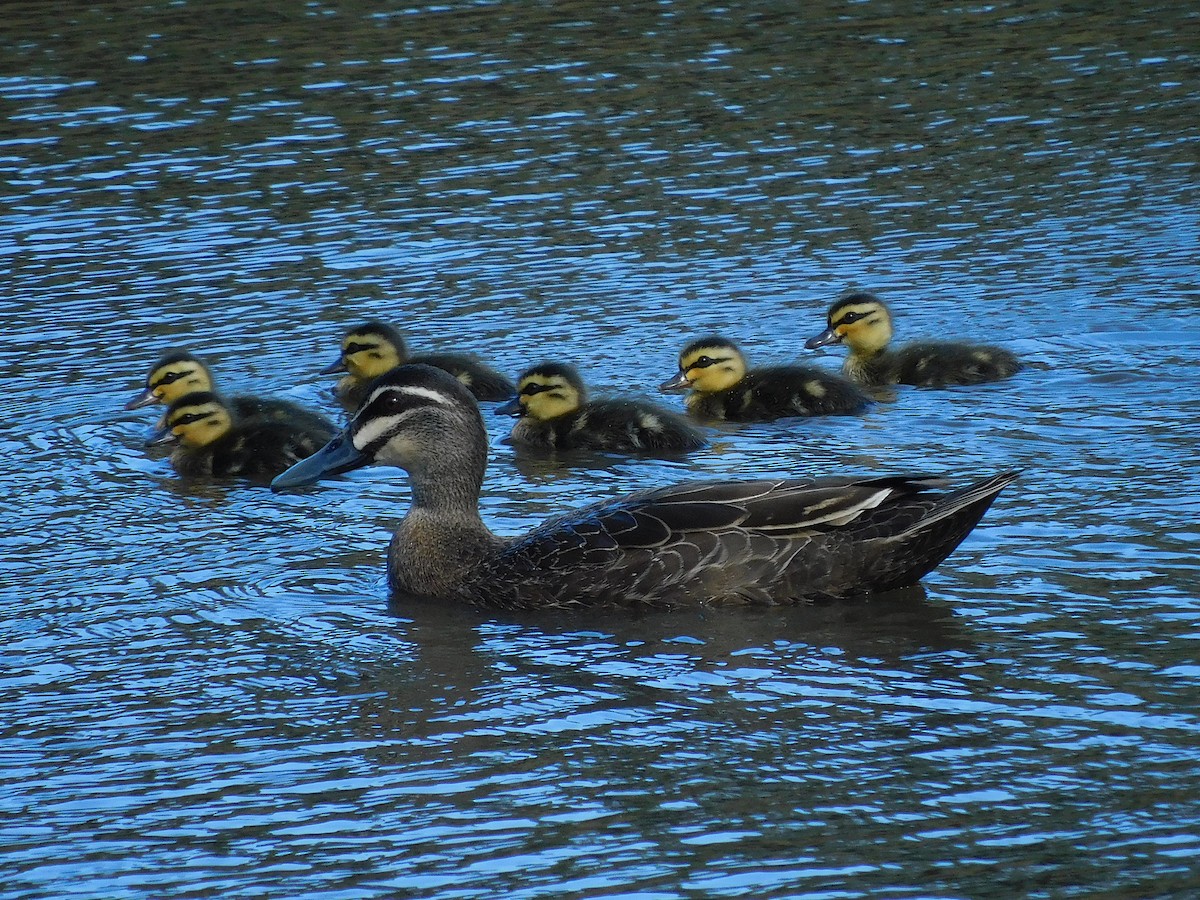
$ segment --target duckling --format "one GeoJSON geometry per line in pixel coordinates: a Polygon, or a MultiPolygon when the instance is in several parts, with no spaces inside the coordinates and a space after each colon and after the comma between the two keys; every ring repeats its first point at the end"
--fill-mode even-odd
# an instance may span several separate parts
{"type": "Polygon", "coordinates": [[[370,464],[401,467],[408,473],[413,500],[391,540],[388,556],[389,585],[394,595],[503,608],[532,608],[639,604],[664,606],[728,601],[771,603],[854,596],[912,585],[938,565],[969,533],[1000,491],[1017,476],[1012,471],[947,492],[941,480],[924,475],[688,482],[639,492],[570,511],[520,536],[505,539],[490,531],[480,517],[479,500],[487,462],[487,436],[478,406],[466,389],[445,371],[410,364],[381,377],[343,431],[319,451],[274,479],[272,490],[289,489],[370,464]]]}
{"type": "Polygon", "coordinates": [[[529,369],[519,377],[517,396],[496,408],[496,413],[519,417],[509,439],[514,445],[549,450],[588,449],[592,450],[682,452],[704,448],[707,444],[702,434],[677,415],[650,403],[629,399],[589,401],[584,383],[577,370],[570,365],[548,362],[529,369]]]}
{"type": "Polygon", "coordinates": [[[780,366],[749,370],[744,356],[732,342],[721,337],[711,336],[693,341],[684,348],[679,357],[679,373],[659,386],[663,392],[691,391],[685,402],[690,413],[703,418],[739,421],[766,421],[789,416],[809,416],[860,413],[869,405],[869,399],[857,386],[837,375],[816,367],[800,366],[780,366]]]}
{"type": "Polygon", "coordinates": [[[241,476],[258,480],[269,480],[300,460],[316,452],[336,431],[331,424],[298,423],[262,418],[239,419],[232,405],[210,390],[187,394],[173,402],[166,413],[164,425],[148,444],[176,444],[171,456],[172,467],[182,476],[241,476]]]}
{"type": "Polygon", "coordinates": [[[343,339],[339,359],[322,370],[320,374],[348,373],[335,384],[334,393],[348,411],[353,412],[364,398],[371,383],[375,378],[406,362],[426,364],[445,370],[462,382],[479,401],[503,400],[512,396],[516,388],[508,378],[468,354],[438,353],[409,357],[404,339],[395,328],[377,321],[369,321],[349,331],[343,339]]]}
{"type": "Polygon", "coordinates": [[[902,384],[930,387],[979,384],[1010,377],[1020,369],[1020,363],[1010,351],[998,347],[963,343],[925,342],[910,344],[898,350],[888,350],[887,346],[893,335],[892,317],[887,306],[875,295],[865,292],[853,292],[837,300],[828,311],[828,327],[820,334],[805,342],[808,349],[844,342],[851,350],[842,367],[846,376],[860,384],[871,386],[902,384]]]}
{"type": "MultiPolygon", "coordinates": [[[[124,408],[130,410],[158,403],[169,405],[191,393],[215,391],[214,381],[209,367],[193,354],[185,350],[168,350],[154,363],[147,376],[145,389],[129,401],[124,408]]],[[[294,402],[281,399],[247,395],[230,397],[226,402],[238,419],[259,418],[272,421],[289,422],[314,429],[335,430],[329,419],[294,402]]]]}

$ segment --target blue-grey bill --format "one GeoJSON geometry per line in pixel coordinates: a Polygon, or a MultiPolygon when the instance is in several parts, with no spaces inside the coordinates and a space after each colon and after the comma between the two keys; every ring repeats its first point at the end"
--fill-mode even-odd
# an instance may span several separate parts
{"type": "Polygon", "coordinates": [[[806,341],[805,348],[810,349],[815,349],[829,344],[840,343],[842,339],[833,328],[827,328],[818,335],[811,338],[806,341]]]}
{"type": "Polygon", "coordinates": [[[324,375],[338,373],[347,371],[343,356],[339,356],[334,362],[321,369],[319,374],[324,375]]]}
{"type": "Polygon", "coordinates": [[[518,397],[514,397],[497,406],[494,411],[496,415],[506,415],[514,417],[520,417],[524,412],[522,408],[518,397]]]}
{"type": "Polygon", "coordinates": [[[659,387],[660,392],[677,392],[687,390],[690,386],[690,382],[683,371],[660,384],[659,387]]]}
{"type": "Polygon", "coordinates": [[[157,401],[152,388],[146,388],[125,404],[125,410],[131,410],[153,404],[157,401]]]}
{"type": "Polygon", "coordinates": [[[312,484],[326,476],[340,474],[367,465],[371,459],[356,449],[347,434],[343,431],[317,452],[295,464],[273,479],[270,489],[277,491],[312,484]]]}

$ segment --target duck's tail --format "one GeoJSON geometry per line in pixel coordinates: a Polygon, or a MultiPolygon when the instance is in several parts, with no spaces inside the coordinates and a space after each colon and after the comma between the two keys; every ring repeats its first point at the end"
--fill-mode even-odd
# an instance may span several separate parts
{"type": "Polygon", "coordinates": [[[874,590],[879,591],[912,585],[934,569],[957,547],[974,528],[1000,492],[1020,475],[1020,471],[1008,471],[946,495],[922,517],[902,531],[880,540],[881,558],[874,590]]]}

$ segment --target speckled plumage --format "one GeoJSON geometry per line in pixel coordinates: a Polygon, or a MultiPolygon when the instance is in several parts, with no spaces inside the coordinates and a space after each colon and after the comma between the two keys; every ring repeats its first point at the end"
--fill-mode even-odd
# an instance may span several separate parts
{"type": "Polygon", "coordinates": [[[639,453],[681,453],[700,449],[708,445],[704,435],[681,416],[650,402],[625,398],[590,400],[582,377],[574,367],[563,363],[551,362],[531,367],[518,378],[517,396],[496,409],[498,413],[519,416],[508,439],[516,446],[545,450],[598,450],[639,453]]]}
{"type": "Polygon", "coordinates": [[[335,431],[332,423],[304,420],[291,422],[274,419],[240,418],[232,406],[213,392],[198,392],[179,398],[168,410],[158,437],[151,443],[176,443],[169,460],[176,472],[183,477],[225,477],[238,476],[260,481],[267,481],[316,451],[331,438],[335,431]],[[193,424],[186,417],[194,413],[197,418],[210,414],[215,417],[213,429],[214,438],[201,443],[192,441],[188,433],[193,424]]]}
{"type": "Polygon", "coordinates": [[[851,349],[842,367],[847,377],[866,386],[904,384],[926,387],[943,387],[951,385],[975,385],[1011,377],[1021,368],[1015,354],[1003,348],[987,345],[956,342],[918,342],[894,350],[888,347],[893,331],[890,310],[878,297],[866,292],[853,292],[837,300],[829,310],[826,330],[805,342],[809,349],[833,343],[844,343],[851,349]]]}
{"type": "Polygon", "coordinates": [[[476,405],[456,381],[428,367],[406,366],[383,376],[345,430],[321,451],[274,480],[273,489],[293,487],[370,463],[400,466],[408,471],[414,499],[388,547],[389,583],[394,595],[506,608],[534,608],[591,605],[667,605],[734,602],[775,603],[846,597],[911,585],[935,567],[964,538],[1015,472],[1003,474],[955,491],[940,490],[941,480],[924,476],[692,482],[645,491],[574,510],[513,539],[496,537],[479,518],[478,503],[486,462],[486,434],[476,405]]]}
{"type": "Polygon", "coordinates": [[[860,388],[840,375],[818,367],[794,365],[748,369],[744,356],[731,341],[716,335],[691,341],[680,353],[679,374],[661,385],[663,391],[691,390],[685,402],[689,412],[700,418],[740,421],[767,421],[783,417],[855,414],[867,409],[871,401],[860,388]]]}

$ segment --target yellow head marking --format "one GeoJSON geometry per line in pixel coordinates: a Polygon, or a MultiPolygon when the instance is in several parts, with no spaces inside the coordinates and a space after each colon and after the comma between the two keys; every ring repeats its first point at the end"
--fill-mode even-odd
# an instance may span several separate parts
{"type": "Polygon", "coordinates": [[[680,357],[680,370],[689,383],[691,389],[700,393],[712,393],[728,390],[740,382],[745,376],[747,369],[745,359],[733,344],[722,341],[694,343],[684,350],[680,357]]]}
{"type": "Polygon", "coordinates": [[[884,303],[874,299],[865,300],[835,305],[829,316],[828,325],[838,334],[853,353],[873,354],[883,350],[891,339],[893,332],[890,314],[884,303]]]}
{"type": "Polygon", "coordinates": [[[190,393],[213,390],[213,383],[211,374],[205,365],[195,358],[185,358],[165,363],[154,368],[147,378],[147,385],[158,402],[170,404],[190,393]]]}
{"type": "Polygon", "coordinates": [[[166,425],[182,446],[193,449],[205,447],[228,433],[232,427],[232,417],[227,407],[210,393],[196,395],[195,401],[186,399],[174,405],[168,413],[166,425]]]}
{"type": "Polygon", "coordinates": [[[342,342],[342,357],[347,370],[354,378],[363,381],[373,379],[402,364],[405,360],[403,349],[383,335],[373,330],[350,332],[342,342]]]}
{"type": "Polygon", "coordinates": [[[520,379],[518,387],[518,399],[524,413],[540,421],[550,420],[574,412],[582,405],[584,393],[581,385],[564,372],[531,370],[520,379]]]}

